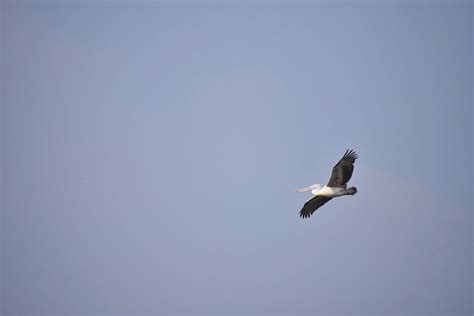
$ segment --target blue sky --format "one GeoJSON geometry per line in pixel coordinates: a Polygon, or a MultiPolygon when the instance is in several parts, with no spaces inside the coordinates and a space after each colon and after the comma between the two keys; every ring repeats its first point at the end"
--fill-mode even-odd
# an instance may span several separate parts
{"type": "Polygon", "coordinates": [[[3,314],[153,314],[162,315],[207,314],[257,315],[268,314],[428,314],[459,315],[472,313],[472,118],[472,2],[466,2],[299,2],[195,2],[51,2],[45,3],[2,1],[1,5],[2,169],[1,289],[3,314]],[[333,166],[348,147],[359,153],[351,184],[358,188],[359,194],[331,201],[306,221],[297,215],[307,196],[293,190],[314,183],[327,183],[333,166]]]}

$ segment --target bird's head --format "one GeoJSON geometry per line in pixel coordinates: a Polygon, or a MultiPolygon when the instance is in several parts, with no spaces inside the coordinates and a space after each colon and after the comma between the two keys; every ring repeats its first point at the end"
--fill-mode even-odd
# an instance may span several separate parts
{"type": "Polygon", "coordinates": [[[307,192],[311,191],[313,194],[321,189],[323,187],[319,184],[313,184],[313,185],[303,188],[296,190],[296,192],[307,192]]]}

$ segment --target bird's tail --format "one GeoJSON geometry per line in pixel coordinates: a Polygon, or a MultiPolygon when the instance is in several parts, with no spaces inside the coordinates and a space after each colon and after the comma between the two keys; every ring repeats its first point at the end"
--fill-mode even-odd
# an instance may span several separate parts
{"type": "Polygon", "coordinates": [[[348,194],[353,195],[355,195],[357,192],[357,188],[355,187],[349,187],[347,190],[348,194]]]}

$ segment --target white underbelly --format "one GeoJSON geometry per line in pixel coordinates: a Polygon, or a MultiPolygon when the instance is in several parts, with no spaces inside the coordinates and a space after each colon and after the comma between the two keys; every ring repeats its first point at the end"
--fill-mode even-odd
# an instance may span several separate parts
{"type": "Polygon", "coordinates": [[[315,194],[318,195],[329,197],[334,197],[341,196],[347,194],[346,190],[344,188],[336,187],[329,187],[325,186],[315,194]]]}

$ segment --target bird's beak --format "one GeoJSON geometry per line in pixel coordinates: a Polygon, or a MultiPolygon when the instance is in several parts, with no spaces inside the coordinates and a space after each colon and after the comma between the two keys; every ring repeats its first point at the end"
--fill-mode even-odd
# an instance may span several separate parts
{"type": "Polygon", "coordinates": [[[296,190],[296,192],[306,192],[311,191],[314,189],[311,187],[307,187],[303,188],[296,190]]]}

